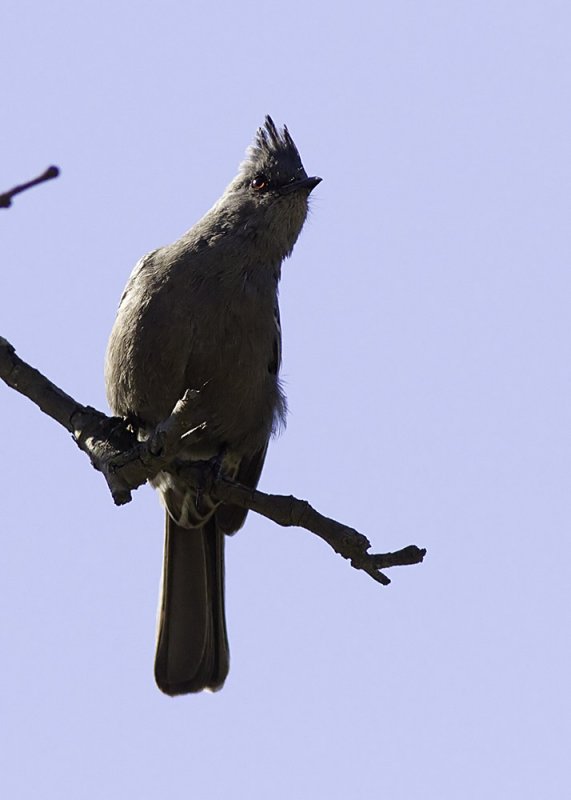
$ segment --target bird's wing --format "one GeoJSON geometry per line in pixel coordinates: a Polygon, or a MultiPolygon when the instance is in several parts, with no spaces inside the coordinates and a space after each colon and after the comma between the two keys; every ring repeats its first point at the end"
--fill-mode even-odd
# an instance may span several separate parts
{"type": "MultiPolygon", "coordinates": [[[[265,447],[256,452],[253,456],[242,458],[235,480],[240,483],[250,488],[256,488],[263,468],[268,446],[267,441],[265,447]]],[[[249,510],[236,506],[223,504],[216,511],[216,520],[219,528],[227,534],[232,534],[241,528],[249,510]]],[[[281,329],[279,307],[276,302],[274,310],[275,335],[271,362],[267,365],[269,372],[277,376],[281,363],[281,329]]]]}

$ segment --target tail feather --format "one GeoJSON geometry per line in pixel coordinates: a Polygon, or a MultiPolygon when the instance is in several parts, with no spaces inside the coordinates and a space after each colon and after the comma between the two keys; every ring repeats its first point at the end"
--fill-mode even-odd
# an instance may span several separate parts
{"type": "Polygon", "coordinates": [[[170,695],[198,692],[207,689],[214,691],[221,688],[228,673],[229,657],[224,605],[224,535],[217,525],[215,516],[200,528],[192,529],[180,528],[167,513],[162,594],[160,607],[158,638],[155,665],[155,678],[160,690],[170,695]]]}

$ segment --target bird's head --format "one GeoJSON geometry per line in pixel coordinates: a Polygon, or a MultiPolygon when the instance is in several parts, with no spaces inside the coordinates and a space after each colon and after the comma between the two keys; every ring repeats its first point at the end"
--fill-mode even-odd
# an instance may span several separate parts
{"type": "Polygon", "coordinates": [[[241,166],[240,173],[243,179],[243,187],[248,189],[263,203],[265,198],[275,199],[299,192],[305,200],[322,178],[308,176],[304,168],[297,148],[286,126],[279,132],[270,116],[266,116],[264,126],[258,129],[254,144],[249,148],[246,159],[241,166]]]}
{"type": "Polygon", "coordinates": [[[236,177],[229,186],[223,198],[227,203],[240,211],[240,216],[252,234],[275,242],[282,258],[289,255],[298,237],[307,215],[309,194],[320,183],[321,178],[308,176],[304,168],[297,148],[287,128],[279,130],[270,117],[266,116],[264,126],[258,129],[254,142],[250,147],[236,177]]]}

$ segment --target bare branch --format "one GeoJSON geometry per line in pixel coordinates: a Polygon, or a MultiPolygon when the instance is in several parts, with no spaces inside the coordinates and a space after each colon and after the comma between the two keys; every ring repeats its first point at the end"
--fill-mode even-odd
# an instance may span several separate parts
{"type": "Polygon", "coordinates": [[[329,544],[339,554],[349,560],[353,567],[364,571],[377,581],[387,586],[391,580],[379,570],[399,565],[410,565],[422,562],[427,551],[414,545],[409,546],[394,553],[376,554],[367,553],[372,545],[366,537],[354,529],[322,515],[306,501],[290,496],[269,495],[220,477],[214,482],[213,491],[216,497],[224,502],[253,510],[280,525],[301,527],[317,535],[329,544]]]}
{"type": "Polygon", "coordinates": [[[131,492],[168,465],[191,435],[200,436],[205,426],[196,422],[199,391],[189,391],[178,401],[170,417],[159,425],[147,440],[139,442],[135,433],[125,420],[107,416],[96,409],[83,405],[65,393],[38,371],[20,358],[11,344],[0,336],[0,377],[9,386],[30,399],[45,413],[69,431],[77,444],[89,457],[93,466],[104,475],[116,505],[121,505],[131,501],[131,492]]]}
{"type": "Polygon", "coordinates": [[[59,176],[60,172],[59,168],[56,166],[50,166],[38,177],[26,183],[18,185],[0,195],[0,208],[7,208],[11,206],[13,197],[18,194],[40,184],[53,179],[59,176]]]}
{"type": "Polygon", "coordinates": [[[220,501],[254,511],[283,526],[301,527],[319,536],[356,568],[364,571],[378,582],[387,585],[391,580],[380,570],[399,565],[410,565],[422,562],[427,550],[411,545],[393,553],[369,554],[370,542],[365,536],[352,528],[320,514],[307,502],[291,496],[270,495],[234,482],[219,474],[210,462],[179,463],[175,460],[181,449],[188,444],[189,438],[200,439],[207,427],[201,407],[199,390],[189,390],[177,403],[170,416],[156,427],[144,441],[139,441],[136,433],[126,420],[107,416],[94,408],[80,404],[56,386],[38,371],[19,358],[11,344],[0,336],[0,376],[7,385],[29,398],[45,413],[69,431],[78,445],[89,457],[93,466],[104,475],[115,503],[119,506],[132,500],[132,491],[167,468],[185,477],[189,485],[209,492],[220,501]]]}
{"type": "Polygon", "coordinates": [[[46,414],[55,420],[69,431],[73,433],[72,417],[78,410],[85,410],[85,407],[66,394],[37,370],[29,365],[18,357],[13,346],[4,338],[0,336],[0,376],[7,385],[29,398],[46,414]]]}
{"type": "Polygon", "coordinates": [[[192,440],[199,441],[206,428],[206,423],[200,420],[200,391],[188,390],[176,404],[170,416],[156,427],[147,438],[140,442],[125,420],[105,417],[94,432],[90,413],[83,417],[83,429],[80,436],[77,430],[74,435],[80,448],[88,453],[94,467],[104,474],[115,503],[121,505],[131,501],[131,491],[153,478],[162,470],[170,467],[180,451],[192,440]],[[108,423],[112,421],[113,425],[111,432],[108,423]]]}

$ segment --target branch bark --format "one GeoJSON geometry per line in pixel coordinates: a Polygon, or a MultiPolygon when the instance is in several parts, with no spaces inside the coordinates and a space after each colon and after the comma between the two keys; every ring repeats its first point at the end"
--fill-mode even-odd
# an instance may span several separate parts
{"type": "Polygon", "coordinates": [[[0,337],[0,377],[9,386],[30,399],[45,413],[69,431],[80,449],[88,455],[92,464],[105,478],[114,501],[118,506],[130,502],[134,490],[165,469],[172,469],[185,476],[191,486],[205,488],[217,499],[258,513],[282,526],[295,526],[303,528],[319,536],[357,569],[362,570],[384,586],[391,581],[381,570],[399,565],[410,565],[422,562],[427,550],[411,545],[393,553],[373,554],[368,552],[372,545],[365,536],[354,529],[322,515],[307,502],[294,497],[267,494],[232,481],[220,474],[207,462],[178,464],[175,460],[181,448],[188,443],[189,437],[200,438],[208,424],[200,408],[200,390],[188,390],[175,406],[170,416],[158,425],[147,439],[141,442],[127,420],[107,416],[94,408],[80,404],[19,357],[11,343],[0,337]]]}

